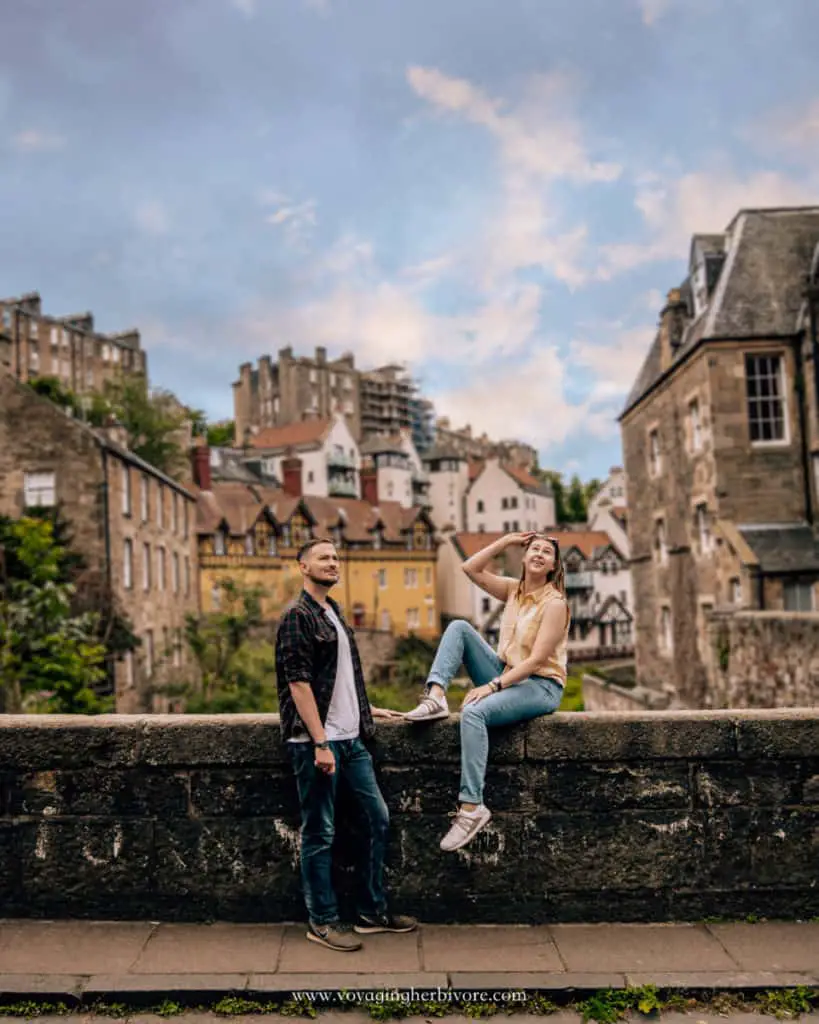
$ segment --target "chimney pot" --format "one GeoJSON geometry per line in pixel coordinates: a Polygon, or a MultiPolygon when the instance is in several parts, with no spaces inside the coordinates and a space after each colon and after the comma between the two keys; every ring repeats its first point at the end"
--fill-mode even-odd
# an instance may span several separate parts
{"type": "Polygon", "coordinates": [[[210,456],[210,448],[206,445],[198,445],[192,449],[192,469],[194,482],[202,491],[210,491],[212,488],[212,482],[210,456]]]}

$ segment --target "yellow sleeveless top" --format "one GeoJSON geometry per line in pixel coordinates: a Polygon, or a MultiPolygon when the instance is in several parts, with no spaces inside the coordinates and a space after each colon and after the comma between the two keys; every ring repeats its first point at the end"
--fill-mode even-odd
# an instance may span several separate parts
{"type": "Polygon", "coordinates": [[[565,685],[567,676],[567,660],[570,612],[564,597],[550,582],[541,588],[519,598],[516,586],[507,600],[501,620],[498,650],[498,655],[507,666],[514,668],[531,655],[535,639],[542,620],[545,606],[556,599],[566,605],[566,622],[563,634],[555,649],[547,659],[532,670],[532,674],[556,679],[561,685],[565,685]]]}

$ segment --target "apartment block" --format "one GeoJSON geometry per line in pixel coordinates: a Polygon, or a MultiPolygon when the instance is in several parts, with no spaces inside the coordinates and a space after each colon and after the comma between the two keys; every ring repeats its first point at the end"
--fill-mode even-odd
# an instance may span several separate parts
{"type": "Polygon", "coordinates": [[[103,388],[105,381],[123,373],[148,375],[147,357],[141,346],[139,332],[135,329],[112,334],[101,333],[95,329],[93,315],[89,312],[59,317],[43,314],[41,296],[35,292],[20,297],[0,300],[0,373],[8,373],[23,383],[35,377],[55,377],[67,388],[80,396],[103,388]]]}

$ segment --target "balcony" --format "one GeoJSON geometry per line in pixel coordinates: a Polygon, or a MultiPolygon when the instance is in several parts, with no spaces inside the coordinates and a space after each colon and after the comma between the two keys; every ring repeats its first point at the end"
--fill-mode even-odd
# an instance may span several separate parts
{"type": "Polygon", "coordinates": [[[344,469],[351,470],[356,468],[354,457],[343,451],[332,450],[327,456],[327,465],[329,469],[344,469]]]}
{"type": "Polygon", "coordinates": [[[594,589],[593,573],[589,571],[582,571],[580,572],[567,572],[565,576],[565,584],[567,590],[590,590],[594,589]]]}
{"type": "Polygon", "coordinates": [[[357,487],[354,480],[342,478],[331,479],[328,483],[328,494],[332,497],[343,497],[354,498],[358,497],[357,487]]]}

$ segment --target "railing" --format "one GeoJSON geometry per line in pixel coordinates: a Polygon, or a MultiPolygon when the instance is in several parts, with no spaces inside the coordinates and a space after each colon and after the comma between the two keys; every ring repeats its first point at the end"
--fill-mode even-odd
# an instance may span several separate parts
{"type": "Polygon", "coordinates": [[[593,589],[594,585],[593,577],[593,573],[589,571],[582,571],[580,572],[570,572],[565,574],[565,584],[567,590],[576,589],[593,589]]]}
{"type": "Polygon", "coordinates": [[[328,453],[327,460],[328,468],[334,468],[355,469],[355,462],[354,458],[344,451],[332,451],[328,453]]]}
{"type": "Polygon", "coordinates": [[[330,479],[328,483],[328,496],[357,498],[358,492],[355,481],[338,478],[336,479],[330,479]]]}

